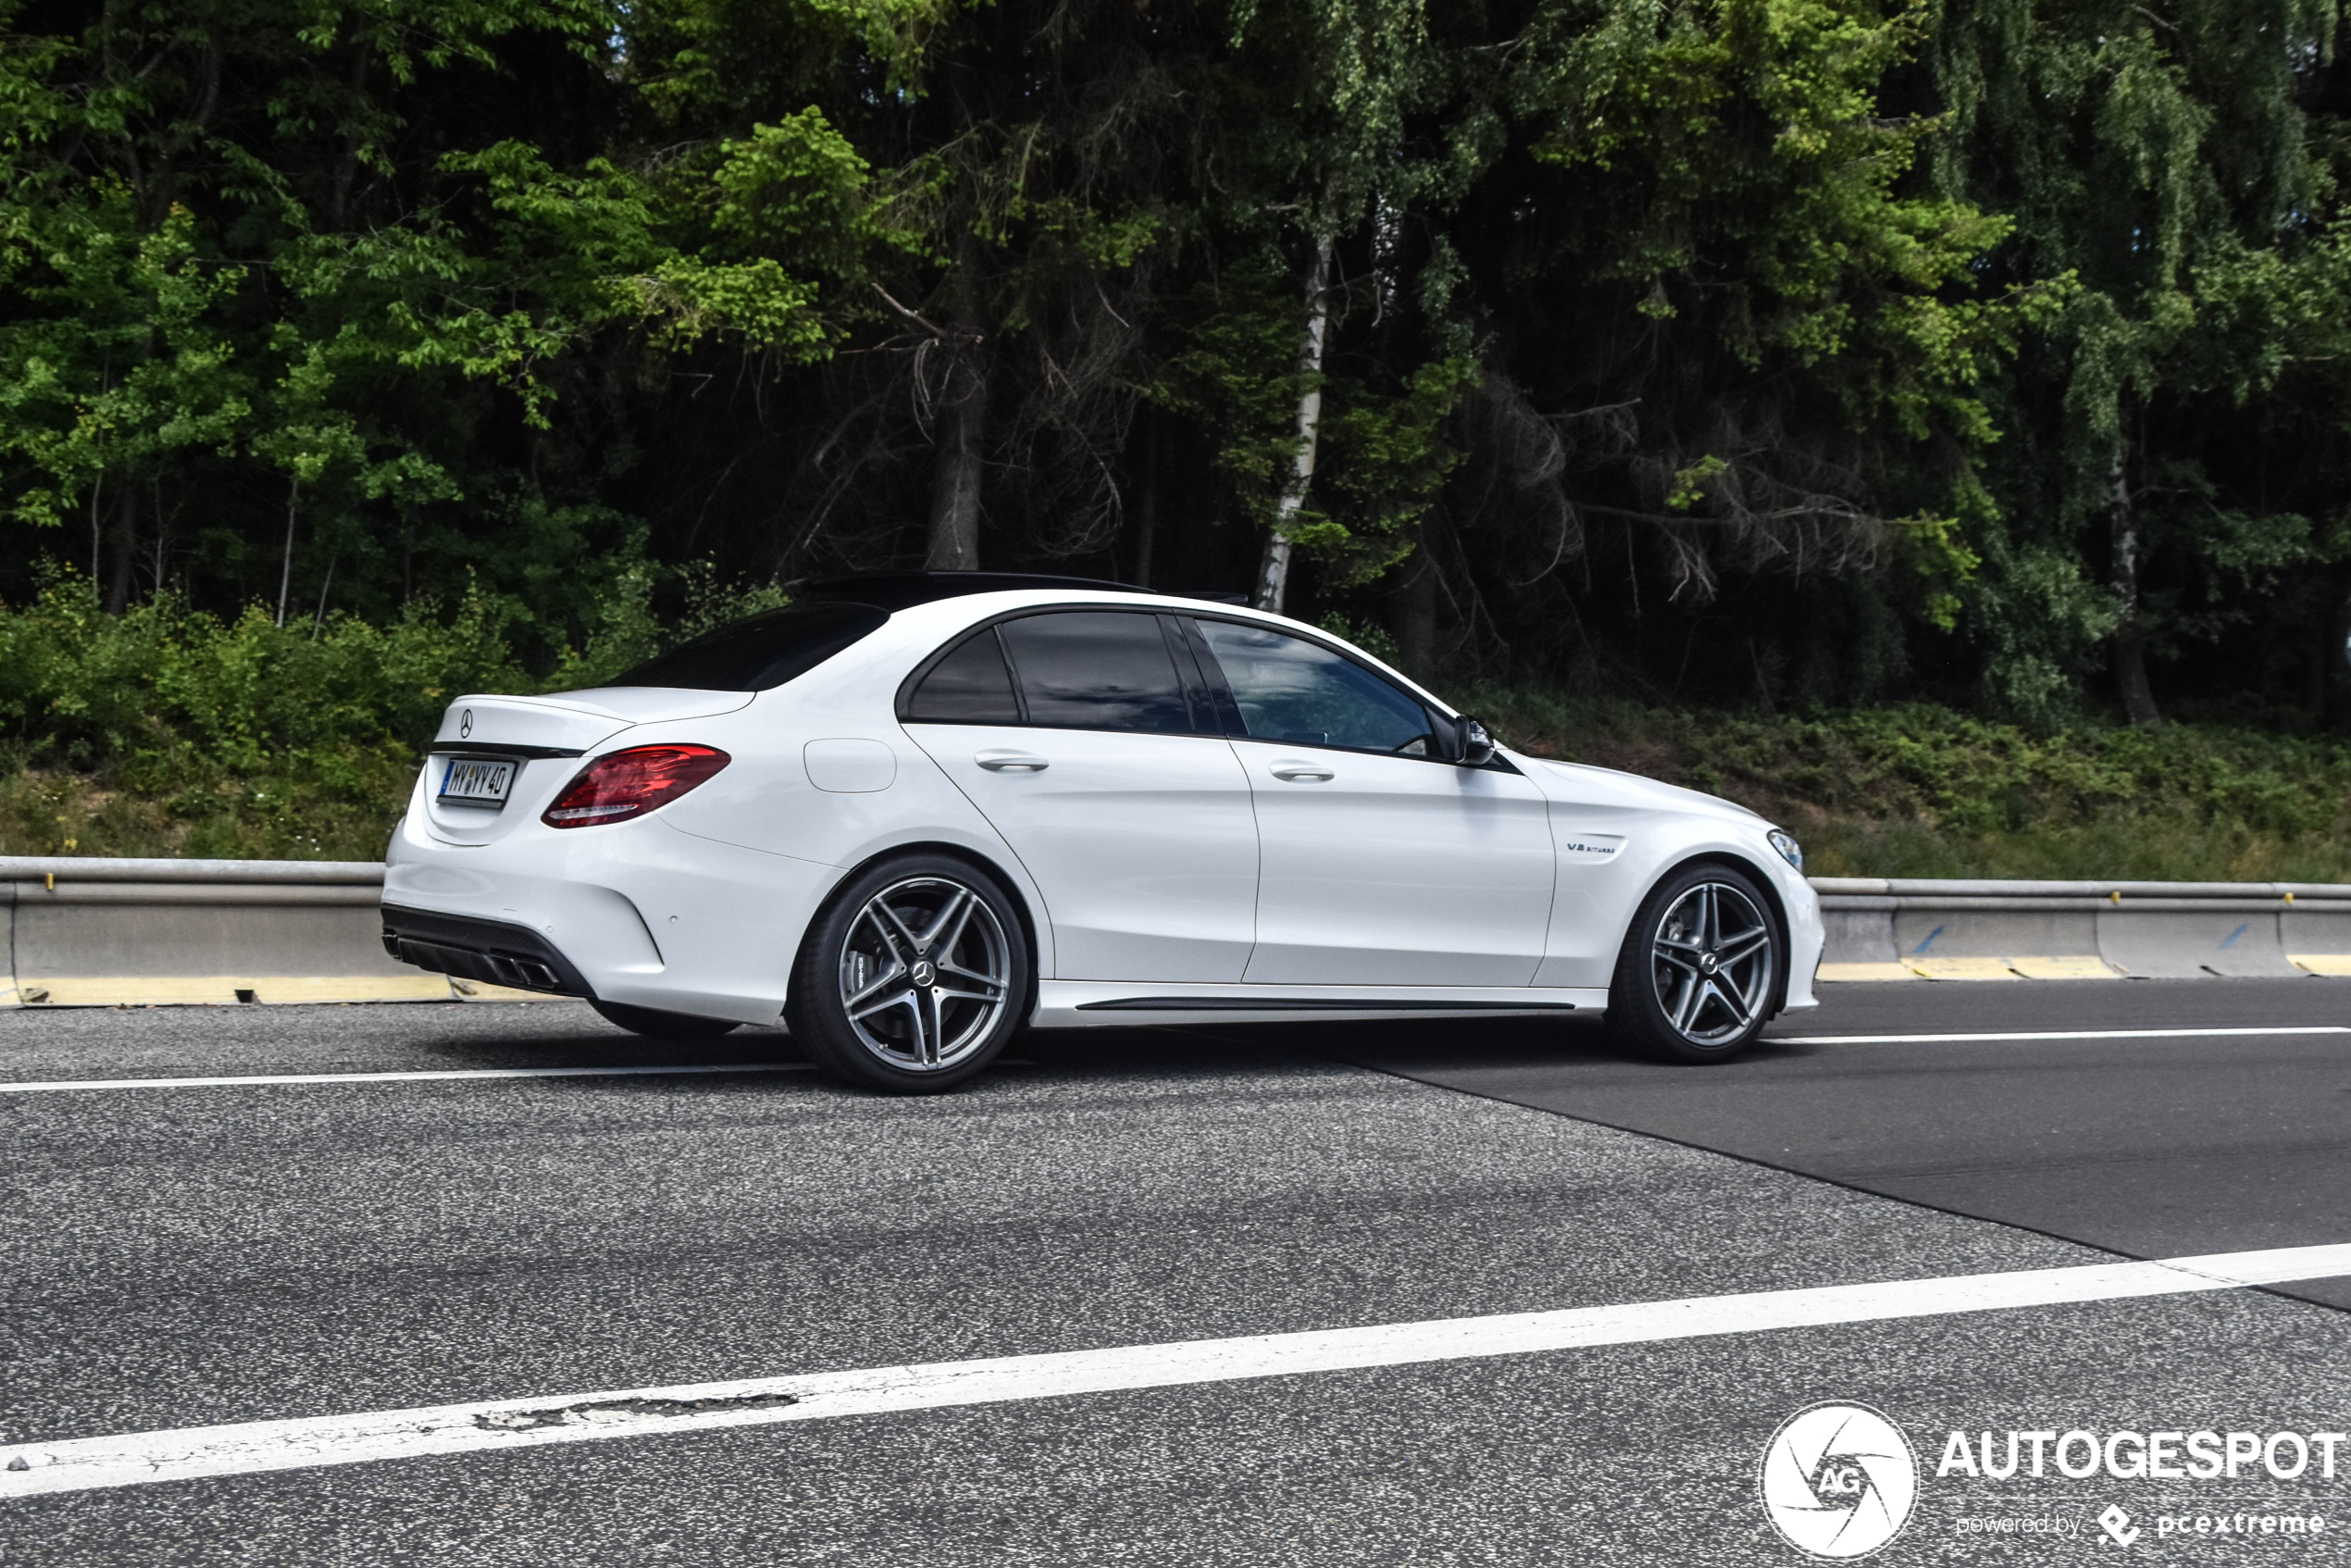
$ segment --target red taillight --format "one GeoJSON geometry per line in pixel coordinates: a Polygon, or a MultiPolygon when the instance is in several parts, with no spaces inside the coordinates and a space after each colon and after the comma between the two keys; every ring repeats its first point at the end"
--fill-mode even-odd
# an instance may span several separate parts
{"type": "Polygon", "coordinates": [[[542,822],[555,828],[570,828],[622,820],[651,812],[699,786],[726,766],[731,759],[725,752],[700,745],[653,745],[627,749],[601,757],[577,776],[541,816],[542,822]]]}

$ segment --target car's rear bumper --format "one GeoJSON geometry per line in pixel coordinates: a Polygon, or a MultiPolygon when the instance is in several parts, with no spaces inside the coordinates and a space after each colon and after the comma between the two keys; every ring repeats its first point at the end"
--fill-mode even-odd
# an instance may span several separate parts
{"type": "Polygon", "coordinates": [[[426,912],[387,903],[382,908],[384,947],[392,958],[441,974],[516,989],[594,1000],[596,991],[574,964],[538,932],[513,923],[426,912]]]}
{"type": "Polygon", "coordinates": [[[658,817],[572,832],[519,834],[488,845],[454,845],[434,838],[412,810],[389,845],[383,899],[387,948],[396,958],[462,978],[680,1014],[764,1024],[775,1022],[784,1003],[790,968],[810,915],[841,874],[839,868],[717,842],[675,830],[658,817]]]}

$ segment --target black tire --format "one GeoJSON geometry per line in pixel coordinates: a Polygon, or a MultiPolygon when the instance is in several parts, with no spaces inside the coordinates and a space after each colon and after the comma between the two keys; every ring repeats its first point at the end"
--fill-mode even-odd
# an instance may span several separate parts
{"type": "Polygon", "coordinates": [[[1726,865],[1706,862],[1682,869],[1660,883],[1642,902],[1627,930],[1611,982],[1606,1020],[1612,1036],[1630,1048],[1675,1064],[1710,1064],[1728,1060],[1750,1045],[1772,1017],[1785,993],[1787,940],[1773,905],[1750,875],[1726,865]]]}
{"type": "Polygon", "coordinates": [[[1030,997],[1033,962],[1014,902],[997,878],[971,863],[949,855],[915,852],[886,858],[855,875],[836,890],[809,927],[793,966],[785,1016],[796,1042],[818,1064],[862,1087],[892,1093],[935,1093],[952,1089],[987,1068],[1020,1027],[1030,997]]]}
{"type": "Polygon", "coordinates": [[[641,1035],[671,1039],[705,1039],[724,1036],[740,1027],[738,1022],[697,1016],[600,1001],[591,1001],[591,1008],[610,1023],[641,1035]]]}

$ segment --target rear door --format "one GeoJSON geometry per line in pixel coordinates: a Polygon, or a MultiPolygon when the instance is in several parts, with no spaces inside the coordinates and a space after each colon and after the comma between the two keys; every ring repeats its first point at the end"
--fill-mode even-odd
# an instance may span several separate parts
{"type": "Polygon", "coordinates": [[[1238,709],[1235,746],[1254,795],[1261,843],[1256,949],[1245,973],[1249,983],[1521,987],[1531,985],[1544,951],[1555,876],[1546,797],[1507,764],[1466,768],[1437,757],[1433,716],[1418,699],[1375,671],[1323,645],[1255,625],[1202,618],[1196,622],[1204,670],[1222,680],[1238,709]]]}
{"type": "Polygon", "coordinates": [[[1196,666],[1173,619],[1145,611],[1071,609],[1026,615],[982,628],[950,649],[914,682],[901,715],[909,734],[964,790],[1017,853],[1044,897],[1052,928],[1056,978],[1144,982],[1236,982],[1242,978],[1253,940],[1259,848],[1250,787],[1211,710],[1196,666]]]}

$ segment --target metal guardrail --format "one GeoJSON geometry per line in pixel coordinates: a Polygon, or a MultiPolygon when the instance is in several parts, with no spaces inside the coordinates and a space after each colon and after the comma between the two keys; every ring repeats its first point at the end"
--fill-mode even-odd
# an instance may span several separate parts
{"type": "Polygon", "coordinates": [[[385,868],[379,863],[0,857],[0,934],[5,934],[8,964],[0,1005],[127,1005],[168,1002],[336,1002],[456,999],[497,990],[426,974],[390,959],[382,950],[378,911],[385,868]]]}
{"type": "Polygon", "coordinates": [[[0,856],[0,881],[20,882],[62,879],[76,883],[175,883],[251,885],[340,885],[381,887],[386,873],[382,863],[193,859],[0,856]]]}
{"type": "MultiPolygon", "coordinates": [[[[376,909],[385,871],[380,863],[0,857],[0,915],[9,963],[0,1005],[116,1004],[169,1002],[426,1000],[498,994],[498,989],[424,975],[384,955],[376,909]]],[[[2043,881],[1814,877],[1829,934],[1822,979],[2351,975],[2351,884],[2043,881]]]]}
{"type": "MultiPolygon", "coordinates": [[[[2145,898],[2191,901],[2211,899],[2296,901],[2325,900],[2351,902],[2351,884],[1909,878],[1891,879],[1810,877],[1812,888],[1825,898],[1860,895],[1934,900],[1987,897],[2020,899],[2089,898],[2101,902],[2145,898]]],[[[0,860],[0,873],[7,863],[0,860]]]]}
{"type": "Polygon", "coordinates": [[[2351,884],[1812,878],[1830,936],[1821,976],[1823,979],[2077,977],[2105,975],[2147,977],[2351,975],[2351,884]]]}

